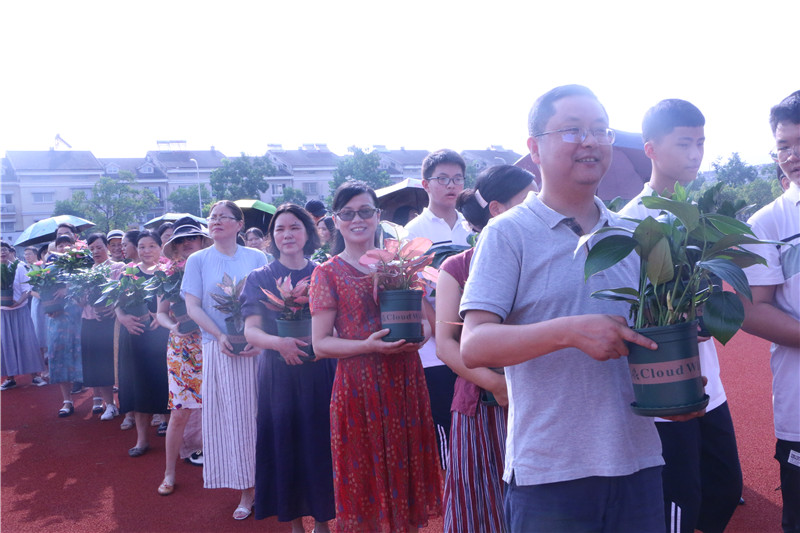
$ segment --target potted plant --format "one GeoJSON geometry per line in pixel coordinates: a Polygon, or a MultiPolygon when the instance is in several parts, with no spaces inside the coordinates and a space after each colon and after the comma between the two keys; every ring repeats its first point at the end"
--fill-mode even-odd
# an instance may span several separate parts
{"type": "Polygon", "coordinates": [[[97,305],[96,302],[100,297],[102,292],[102,286],[109,280],[111,273],[110,268],[106,265],[102,265],[94,268],[90,267],[82,268],[68,276],[68,296],[81,305],[88,303],[97,308],[104,307],[106,305],[97,305]]]}
{"type": "Polygon", "coordinates": [[[422,323],[423,316],[422,305],[422,297],[424,293],[424,282],[419,275],[425,267],[431,264],[434,256],[426,254],[432,243],[430,239],[418,237],[411,240],[384,239],[384,248],[370,250],[360,258],[359,263],[369,267],[374,281],[373,295],[380,308],[381,327],[391,330],[382,340],[389,342],[404,339],[409,342],[421,342],[424,338],[422,323]]]}
{"type": "Polygon", "coordinates": [[[40,299],[43,312],[47,314],[57,313],[64,310],[66,293],[62,294],[58,291],[66,287],[62,276],[58,268],[52,263],[45,263],[42,261],[36,261],[28,273],[29,283],[32,289],[38,293],[40,299]]]}
{"type": "Polygon", "coordinates": [[[15,260],[15,261],[0,265],[0,305],[8,307],[13,306],[14,302],[13,289],[14,281],[16,274],[17,268],[19,264],[19,260],[15,260]]]}
{"type": "Polygon", "coordinates": [[[744,309],[737,295],[732,292],[713,288],[714,276],[723,280],[739,293],[751,299],[750,287],[742,269],[765,260],[740,246],[760,243],[746,224],[726,215],[701,212],[698,206],[689,202],[685,190],[678,184],[671,199],[654,195],[640,199],[646,208],[661,210],[661,215],[655,218],[649,216],[643,220],[626,219],[636,223],[635,227],[606,227],[580,238],[579,249],[597,234],[614,233],[596,242],[588,252],[585,267],[585,279],[616,264],[635,251],[639,258],[640,273],[637,287],[618,287],[594,292],[593,297],[628,302],[635,330],[658,343],[659,348],[654,351],[629,343],[628,359],[636,400],[632,406],[635,413],[645,416],[666,416],[689,413],[703,409],[709,400],[704,393],[698,351],[698,319],[700,314],[709,334],[724,344],[740,329],[744,318],[744,309]]]}
{"type": "Polygon", "coordinates": [[[309,304],[310,275],[302,279],[292,286],[291,276],[287,276],[276,281],[278,295],[263,288],[261,289],[268,299],[261,301],[266,307],[279,313],[279,317],[276,321],[278,336],[295,338],[307,343],[307,346],[301,348],[308,356],[300,356],[301,360],[308,361],[315,359],[313,348],[311,344],[311,318],[309,304]]]}
{"type": "Polygon", "coordinates": [[[246,277],[237,282],[235,278],[231,278],[227,273],[224,274],[222,282],[216,285],[222,290],[222,294],[216,292],[211,293],[211,297],[217,303],[213,307],[229,316],[225,320],[228,341],[232,344],[234,354],[238,354],[246,347],[247,342],[244,336],[244,323],[241,306],[240,298],[246,277]]]}
{"type": "Polygon", "coordinates": [[[155,297],[155,293],[150,286],[146,277],[138,275],[140,270],[132,264],[128,264],[121,274],[118,280],[109,280],[102,287],[101,295],[95,303],[99,305],[114,306],[126,313],[140,318],[144,326],[148,327],[152,319],[148,305],[155,297]]]}
{"type": "Polygon", "coordinates": [[[149,283],[151,288],[157,295],[170,302],[170,309],[176,320],[179,324],[178,328],[180,333],[185,334],[196,330],[200,328],[188,315],[185,301],[180,293],[186,260],[176,261],[171,260],[166,263],[160,263],[154,273],[149,283]]]}

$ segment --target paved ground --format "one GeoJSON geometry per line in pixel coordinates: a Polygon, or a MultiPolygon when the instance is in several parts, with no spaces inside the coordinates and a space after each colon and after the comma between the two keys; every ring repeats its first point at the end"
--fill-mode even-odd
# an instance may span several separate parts
{"type": "MultiPolygon", "coordinates": [[[[164,469],[164,439],[157,437],[153,427],[152,450],[144,456],[136,459],[127,456],[127,449],[135,443],[134,431],[119,431],[119,420],[102,422],[90,415],[91,395],[88,391],[76,397],[76,414],[66,419],[57,418],[56,413],[60,406],[57,386],[33,387],[24,376],[18,388],[0,393],[2,441],[0,449],[2,466],[0,526],[3,532],[46,531],[50,532],[215,531],[289,531],[289,527],[274,520],[236,522],[229,518],[239,499],[235,490],[202,490],[201,469],[182,463],[178,467],[178,484],[173,495],[162,498],[155,493],[164,469]]],[[[736,429],[744,475],[746,504],[738,509],[728,529],[732,532],[780,532],[780,500],[777,464],[772,458],[774,445],[767,343],[740,332],[720,353],[723,376],[736,429]]],[[[442,523],[440,519],[431,522],[425,532],[441,531],[442,523]]]]}

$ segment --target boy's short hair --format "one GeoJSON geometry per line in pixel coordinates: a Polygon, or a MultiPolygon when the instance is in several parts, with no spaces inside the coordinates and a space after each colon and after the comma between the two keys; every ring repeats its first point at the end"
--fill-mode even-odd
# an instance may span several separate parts
{"type": "Polygon", "coordinates": [[[646,112],[642,122],[642,135],[644,142],[660,139],[669,134],[677,127],[703,127],[705,123],[705,118],[701,111],[694,105],[687,101],[679,99],[666,99],[657,103],[646,112]]]}
{"type": "Polygon", "coordinates": [[[800,124],[800,90],[793,93],[784,99],[777,105],[772,108],[770,112],[770,124],[773,135],[776,133],[777,125],[781,122],[789,122],[793,124],[800,124]]]}
{"type": "Polygon", "coordinates": [[[466,174],[466,163],[462,156],[453,150],[447,149],[441,149],[427,155],[423,161],[422,166],[422,178],[427,179],[431,178],[436,167],[441,164],[455,164],[461,166],[462,174],[466,174]]]}

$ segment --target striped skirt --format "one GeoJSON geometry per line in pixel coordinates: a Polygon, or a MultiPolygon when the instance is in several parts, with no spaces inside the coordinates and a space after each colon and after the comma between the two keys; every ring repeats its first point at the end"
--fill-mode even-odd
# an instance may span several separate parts
{"type": "Polygon", "coordinates": [[[450,435],[450,463],[446,473],[443,499],[445,508],[444,532],[471,533],[500,532],[506,531],[503,502],[504,483],[502,479],[504,464],[506,433],[506,416],[504,408],[496,406],[487,406],[479,402],[475,417],[452,411],[450,435]]]}
{"type": "Polygon", "coordinates": [[[256,375],[256,357],[230,357],[221,352],[216,340],[202,344],[203,378],[201,388],[202,403],[203,449],[204,463],[203,474],[204,488],[228,488],[241,490],[255,486],[256,412],[257,408],[256,375]]]}

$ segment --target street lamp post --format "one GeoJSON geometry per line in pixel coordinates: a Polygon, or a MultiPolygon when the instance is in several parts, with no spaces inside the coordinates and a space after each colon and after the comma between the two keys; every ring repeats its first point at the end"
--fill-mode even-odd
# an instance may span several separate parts
{"type": "Polygon", "coordinates": [[[193,158],[189,160],[195,163],[196,170],[197,175],[198,197],[198,201],[199,209],[198,216],[202,218],[202,192],[200,179],[199,168],[198,163],[196,159],[193,158]]]}

